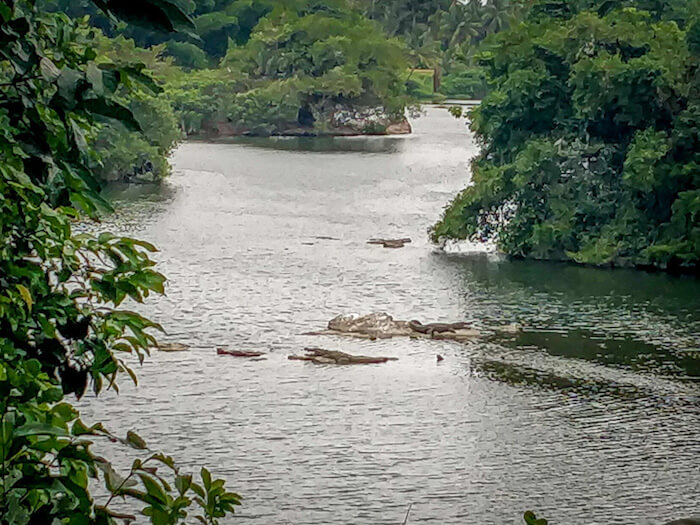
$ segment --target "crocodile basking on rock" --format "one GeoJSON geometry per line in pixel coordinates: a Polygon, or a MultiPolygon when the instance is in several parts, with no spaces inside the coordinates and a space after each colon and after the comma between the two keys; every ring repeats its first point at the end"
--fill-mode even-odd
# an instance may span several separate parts
{"type": "Polygon", "coordinates": [[[463,322],[451,323],[428,323],[424,324],[417,320],[411,321],[397,320],[385,313],[374,313],[367,315],[340,315],[328,321],[327,330],[308,332],[304,335],[335,335],[374,340],[395,337],[425,338],[463,341],[482,336],[482,332],[472,327],[467,323],[463,322]]]}
{"type": "Polygon", "coordinates": [[[430,323],[424,324],[417,320],[410,320],[408,326],[414,331],[422,334],[426,334],[432,336],[436,333],[455,332],[458,330],[469,329],[470,325],[464,322],[448,323],[430,323]]]}

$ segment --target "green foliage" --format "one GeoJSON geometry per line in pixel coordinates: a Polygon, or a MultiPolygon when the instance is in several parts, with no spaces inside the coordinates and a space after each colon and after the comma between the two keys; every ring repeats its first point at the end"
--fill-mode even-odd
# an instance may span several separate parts
{"type": "Polygon", "coordinates": [[[441,87],[441,92],[452,98],[477,99],[482,99],[488,92],[488,85],[486,72],[483,69],[475,67],[461,67],[444,77],[441,87]]]}
{"type": "Polygon", "coordinates": [[[489,72],[494,89],[471,115],[473,128],[483,145],[482,153],[473,163],[473,184],[455,199],[433,231],[433,237],[497,237],[500,247],[510,255],[567,260],[590,264],[650,265],[668,268],[696,268],[700,259],[700,229],[697,211],[700,157],[698,133],[700,122],[699,56],[692,49],[694,20],[680,19],[679,2],[655,2],[651,11],[618,6],[610,9],[610,2],[541,2],[535,4],[528,22],[496,35],[483,49],[479,59],[489,72]]]}
{"type": "Polygon", "coordinates": [[[188,135],[225,129],[230,133],[248,133],[265,135],[300,126],[299,115],[302,109],[314,115],[316,129],[328,127],[328,111],[333,104],[382,106],[389,115],[403,115],[406,99],[403,81],[406,69],[404,48],[398,40],[388,40],[374,24],[349,8],[345,0],[324,1],[299,0],[276,6],[263,16],[252,29],[246,43],[240,46],[229,39],[229,49],[219,68],[198,70],[185,74],[169,75],[164,90],[180,122],[180,126],[188,135]]]}
{"type": "MultiPolygon", "coordinates": [[[[86,0],[57,0],[58,7],[76,17],[87,13],[92,23],[112,37],[123,35],[142,46],[153,46],[193,75],[171,69],[166,76],[159,76],[169,84],[166,89],[182,128],[190,133],[226,131],[268,134],[303,125],[292,113],[291,104],[297,104],[295,112],[311,112],[316,119],[313,128],[328,130],[334,107],[383,107],[389,120],[400,119],[409,100],[444,100],[445,96],[481,97],[486,88],[484,73],[476,70],[472,49],[487,36],[507,26],[521,7],[521,2],[512,0],[489,0],[484,4],[478,0],[468,2],[395,0],[380,2],[360,0],[295,0],[287,2],[268,0],[224,0],[188,3],[185,8],[195,21],[190,33],[173,36],[166,32],[112,24],[86,0]],[[419,67],[436,70],[434,86],[421,74],[412,72],[419,67]],[[219,79],[231,77],[231,70],[237,73],[232,89],[224,89],[219,79]],[[445,87],[438,92],[442,70],[447,73],[445,87]],[[212,99],[211,93],[221,94],[224,98],[212,99]],[[215,73],[206,68],[224,69],[215,73]]],[[[138,149],[139,158],[149,156],[147,136],[128,146],[138,149]]],[[[126,145],[127,139],[121,138],[119,145],[126,145]]],[[[114,168],[128,163],[116,162],[114,168]]],[[[154,64],[146,64],[153,71],[154,64]]]]}
{"type": "Polygon", "coordinates": [[[196,69],[203,69],[207,67],[209,63],[207,55],[201,48],[189,42],[168,41],[166,45],[167,54],[172,57],[180,66],[189,70],[196,69]]]}
{"type": "MultiPolygon", "coordinates": [[[[212,2],[181,2],[182,7],[191,18],[185,31],[173,34],[167,25],[129,24],[115,23],[95,6],[90,0],[42,0],[42,8],[49,10],[60,10],[77,19],[85,15],[89,16],[92,25],[102,30],[110,38],[121,36],[135,41],[138,46],[146,48],[156,45],[167,44],[167,53],[175,59],[177,65],[187,68],[205,68],[218,62],[227,51],[229,39],[238,44],[246,43],[253,28],[258,22],[275,4],[274,0],[227,0],[212,2]]],[[[138,22],[138,4],[134,3],[135,16],[129,19],[138,22]]],[[[178,21],[177,27],[183,28],[178,21]]]]}
{"type": "MultiPolygon", "coordinates": [[[[280,83],[294,90],[290,95],[299,97],[303,105],[327,99],[340,100],[362,99],[363,103],[378,103],[397,113],[402,112],[404,103],[403,77],[406,67],[403,47],[398,40],[387,39],[374,24],[349,8],[344,0],[325,1],[311,0],[297,0],[277,7],[259,22],[246,46],[231,49],[224,60],[223,65],[247,75],[250,79],[259,81],[254,85],[280,83]]],[[[273,91],[279,88],[267,87],[273,91]]]]}
{"type": "Polygon", "coordinates": [[[226,67],[222,69],[193,71],[185,75],[177,75],[165,84],[165,96],[171,105],[179,122],[179,126],[186,134],[198,134],[206,123],[225,121],[236,94],[244,87],[241,76],[231,73],[226,67]]]}
{"type": "Polygon", "coordinates": [[[103,122],[90,142],[99,159],[91,165],[94,173],[103,181],[129,181],[152,182],[157,181],[168,175],[170,170],[167,157],[181,136],[176,115],[170,103],[160,95],[160,89],[150,77],[156,73],[162,77],[173,75],[175,69],[170,62],[162,59],[164,46],[155,46],[148,50],[140,48],[132,41],[120,36],[115,38],[100,36],[96,41],[97,61],[121,65],[140,77],[148,78],[146,87],[132,82],[121,87],[117,92],[119,101],[127,106],[138,122],[140,129],[135,133],[118,122],[103,122]]]}
{"type": "Polygon", "coordinates": [[[387,34],[393,36],[401,36],[406,42],[410,51],[409,56],[412,68],[437,68],[449,74],[455,69],[474,68],[473,58],[474,50],[485,38],[506,28],[515,21],[521,19],[529,2],[518,0],[470,0],[463,2],[440,0],[423,1],[407,0],[389,0],[378,2],[371,0],[355,0],[356,7],[370,18],[379,21],[387,34]]]}
{"type": "Polygon", "coordinates": [[[524,519],[526,524],[529,525],[547,525],[547,520],[543,519],[538,519],[535,514],[531,511],[527,511],[524,515],[524,519]]]}
{"type": "Polygon", "coordinates": [[[406,84],[407,93],[412,97],[418,100],[432,100],[435,94],[433,89],[434,87],[434,83],[433,78],[434,74],[433,70],[413,70],[410,74],[405,84],[406,84]]]}
{"type": "MultiPolygon", "coordinates": [[[[106,388],[118,389],[117,380],[125,374],[137,381],[131,366],[146,357],[161,326],[119,306],[127,299],[139,304],[152,293],[163,293],[165,278],[155,270],[150,255],[157,249],[146,242],[104,233],[97,235],[73,233],[73,222],[88,219],[109,208],[99,195],[100,186],[90,166],[100,157],[92,140],[101,127],[117,125],[138,132],[143,126],[123,102],[124,90],[139,84],[142,91],[157,88],[139,65],[119,64],[98,60],[89,29],[64,15],[43,12],[30,0],[20,0],[0,7],[0,279],[0,522],[16,524],[43,523],[85,523],[108,524],[136,518],[116,512],[109,506],[116,497],[127,499],[156,524],[179,523],[188,516],[213,525],[240,502],[238,495],[230,493],[203,468],[200,483],[179,471],[168,456],[150,453],[146,459],[136,459],[126,478],[92,451],[96,441],[106,439],[146,453],[147,445],[134,431],[119,439],[100,424],[86,425],[67,396],[82,396],[90,385],[97,395],[106,388]],[[111,496],[99,505],[90,492],[90,479],[103,479],[111,496]]],[[[167,29],[186,19],[173,2],[143,0],[137,8],[145,14],[141,21],[167,29]]],[[[112,12],[128,18],[137,16],[128,5],[117,5],[112,12]]],[[[167,134],[154,137],[156,147],[168,145],[167,134]]],[[[107,9],[117,2],[99,2],[107,9]]]]}

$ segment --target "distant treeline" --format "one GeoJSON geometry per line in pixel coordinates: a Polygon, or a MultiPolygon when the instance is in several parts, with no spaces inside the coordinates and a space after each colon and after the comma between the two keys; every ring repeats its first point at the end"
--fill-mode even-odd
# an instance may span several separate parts
{"type": "Polygon", "coordinates": [[[106,180],[157,180],[168,172],[166,156],[180,137],[218,131],[264,135],[305,126],[322,133],[333,127],[332,114],[339,108],[381,108],[384,119],[367,127],[366,132],[381,132],[388,122],[402,119],[406,107],[418,101],[449,97],[480,98],[488,92],[487,77],[475,59],[477,46],[488,36],[505,28],[525,12],[522,2],[499,0],[461,2],[402,0],[375,1],[365,0],[211,0],[185,3],[184,9],[195,23],[190,32],[163,32],[139,25],[116,22],[94,6],[89,0],[43,0],[43,9],[63,11],[76,20],[84,18],[95,31],[95,38],[104,59],[124,64],[143,64],[143,72],[153,76],[165,91],[157,96],[143,89],[122,89],[123,101],[131,107],[145,131],[138,135],[113,124],[105,124],[95,140],[103,158],[94,167],[106,180]]]}

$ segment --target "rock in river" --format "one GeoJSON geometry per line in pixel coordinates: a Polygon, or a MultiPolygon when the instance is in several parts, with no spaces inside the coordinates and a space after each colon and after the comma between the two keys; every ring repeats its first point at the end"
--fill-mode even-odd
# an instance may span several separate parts
{"type": "Polygon", "coordinates": [[[307,333],[306,335],[335,335],[368,339],[387,338],[398,336],[405,336],[415,338],[443,339],[461,341],[471,339],[482,335],[480,331],[471,328],[465,323],[430,323],[424,324],[418,321],[410,321],[394,320],[392,316],[385,313],[375,313],[363,316],[349,315],[340,315],[329,321],[327,330],[307,333]]]}
{"type": "Polygon", "coordinates": [[[374,244],[381,245],[385,248],[403,248],[407,243],[411,243],[413,241],[409,238],[393,239],[374,238],[367,241],[367,244],[374,244]]]}
{"type": "Polygon", "coordinates": [[[227,355],[235,357],[257,358],[266,355],[262,352],[250,351],[246,351],[228,350],[221,348],[217,348],[217,355],[227,355]]]}
{"type": "Polygon", "coordinates": [[[157,345],[158,350],[165,352],[176,352],[185,351],[189,349],[189,345],[181,343],[175,343],[159,342],[157,345]]]}

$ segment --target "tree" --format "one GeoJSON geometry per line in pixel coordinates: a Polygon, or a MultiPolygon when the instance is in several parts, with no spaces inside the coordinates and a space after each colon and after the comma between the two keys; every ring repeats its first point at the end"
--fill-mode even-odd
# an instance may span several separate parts
{"type": "MultiPolygon", "coordinates": [[[[131,430],[123,439],[113,435],[100,424],[85,424],[68,396],[81,396],[90,385],[97,394],[105,388],[117,388],[117,380],[125,373],[137,381],[131,367],[134,358],[142,361],[155,341],[152,331],[160,326],[120,306],[126,298],[140,303],[151,293],[162,293],[165,278],[155,270],[149,255],[156,248],[145,242],[104,233],[97,236],[73,233],[72,223],[94,217],[109,205],[99,197],[99,184],[89,166],[95,154],[89,143],[99,122],[117,121],[132,130],[141,129],[138,122],[119,98],[119,89],[136,83],[157,91],[157,87],[139,66],[114,64],[97,60],[89,28],[63,15],[43,12],[30,0],[0,4],[0,265],[0,523],[107,523],[135,518],[116,512],[111,505],[117,496],[138,504],[153,523],[178,523],[188,516],[213,524],[241,501],[237,495],[226,491],[221,480],[213,480],[206,468],[200,471],[201,482],[178,470],[170,457],[149,451],[145,442],[131,430]],[[92,450],[95,439],[118,441],[141,452],[124,477],[92,450]],[[89,478],[102,478],[111,496],[99,505],[89,491],[89,478]]],[[[98,0],[98,4],[107,14],[169,32],[190,22],[175,4],[167,0],[132,2],[98,0]]]]}
{"type": "Polygon", "coordinates": [[[316,122],[324,122],[331,106],[342,103],[354,107],[381,106],[390,117],[402,118],[405,105],[405,48],[398,39],[387,39],[377,25],[350,8],[347,0],[294,0],[278,6],[258,22],[245,46],[232,47],[222,62],[222,68],[245,76],[247,87],[235,94],[227,108],[229,123],[261,133],[269,133],[299,126],[299,114],[311,113],[316,122]]]}
{"type": "Polygon", "coordinates": [[[481,61],[489,70],[495,88],[472,114],[473,128],[484,147],[473,163],[473,184],[455,199],[433,231],[433,237],[496,237],[502,250],[514,256],[574,261],[589,264],[653,266],[672,269],[696,269],[700,260],[700,142],[700,56],[693,44],[699,19],[677,2],[652,2],[648,11],[627,7],[631,2],[581,2],[537,1],[528,22],[498,34],[483,52],[481,61]]]}
{"type": "Polygon", "coordinates": [[[197,2],[182,2],[184,11],[193,19],[193,26],[186,31],[174,33],[152,26],[118,23],[108,17],[90,0],[41,0],[42,8],[48,10],[58,10],[66,13],[75,19],[86,15],[90,17],[90,23],[101,30],[109,37],[121,36],[133,40],[140,48],[166,44],[166,52],[175,59],[178,65],[188,68],[201,69],[215,65],[226,54],[230,42],[239,45],[245,44],[257,22],[277,4],[274,0],[229,0],[197,2]]]}

